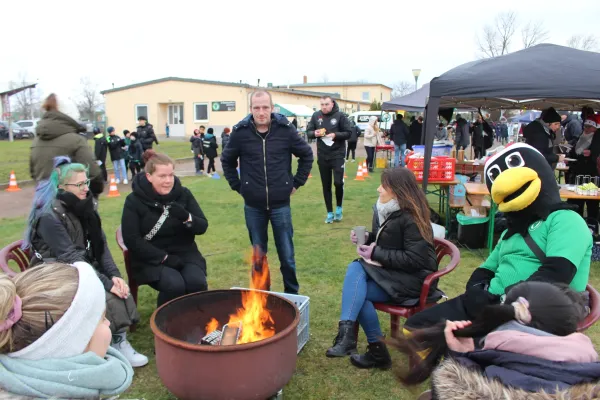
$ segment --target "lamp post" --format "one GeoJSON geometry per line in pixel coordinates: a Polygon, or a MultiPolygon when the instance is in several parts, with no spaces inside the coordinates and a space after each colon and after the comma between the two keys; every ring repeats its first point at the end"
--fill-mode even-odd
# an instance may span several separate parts
{"type": "Polygon", "coordinates": [[[415,79],[415,90],[419,89],[418,88],[418,84],[417,86],[419,76],[421,72],[421,69],[413,69],[412,72],[415,79]]]}

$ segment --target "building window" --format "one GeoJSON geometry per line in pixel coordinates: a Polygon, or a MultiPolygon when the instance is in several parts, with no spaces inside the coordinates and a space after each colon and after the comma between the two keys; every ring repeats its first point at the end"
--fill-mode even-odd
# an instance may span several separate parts
{"type": "Polygon", "coordinates": [[[370,101],[370,92],[362,92],[362,100],[365,101],[370,101]]]}
{"type": "Polygon", "coordinates": [[[195,122],[208,122],[208,103],[194,103],[194,118],[195,122]]]}
{"type": "Polygon", "coordinates": [[[139,104],[135,106],[135,113],[136,121],[142,116],[148,119],[148,105],[146,104],[139,104]]]}

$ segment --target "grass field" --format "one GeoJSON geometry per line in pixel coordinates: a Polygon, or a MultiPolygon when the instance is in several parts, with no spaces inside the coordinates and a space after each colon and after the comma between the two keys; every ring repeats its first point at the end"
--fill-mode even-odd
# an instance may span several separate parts
{"type": "MultiPolygon", "coordinates": [[[[380,173],[375,173],[365,182],[347,181],[344,208],[344,220],[340,223],[326,226],[323,222],[325,216],[318,173],[292,197],[296,257],[301,294],[310,296],[310,340],[299,356],[295,375],[284,389],[284,399],[414,399],[426,385],[410,390],[405,389],[395,381],[392,372],[358,370],[351,366],[348,359],[327,359],[323,354],[331,344],[336,332],[341,300],[341,288],[347,264],[356,257],[355,248],[349,243],[349,232],[352,226],[370,224],[373,203],[376,199],[380,173]]],[[[196,240],[207,260],[209,285],[211,289],[229,288],[233,286],[248,287],[249,269],[243,258],[249,249],[248,236],[244,222],[242,199],[228,188],[227,181],[202,178],[184,178],[183,182],[195,195],[209,221],[208,232],[196,240]]],[[[134,383],[123,399],[141,398],[152,400],[174,399],[162,385],[157,375],[153,355],[153,336],[149,327],[149,319],[155,307],[156,296],[154,291],[145,286],[140,290],[139,307],[142,319],[137,331],[129,336],[136,349],[152,358],[149,365],[136,371],[134,383]]],[[[461,293],[470,274],[482,261],[484,253],[463,251],[459,268],[441,281],[440,287],[451,296],[461,293]]],[[[110,199],[101,198],[100,211],[112,253],[124,273],[122,258],[114,240],[114,231],[119,226],[124,197],[110,199]]],[[[4,235],[3,240],[6,244],[20,238],[24,225],[23,219],[0,220],[4,235]]],[[[271,259],[273,290],[279,291],[283,289],[276,255],[272,253],[271,259]]],[[[596,345],[600,344],[600,330],[594,326],[588,332],[596,345]]],[[[600,287],[600,277],[594,264],[591,279],[592,284],[600,287]]],[[[389,333],[389,318],[383,313],[381,319],[383,330],[389,333]]],[[[348,176],[356,175],[356,164],[349,164],[348,176]]],[[[362,332],[358,343],[363,349],[366,341],[362,332]]],[[[394,355],[398,365],[405,362],[394,355]]]]}
{"type": "MultiPolygon", "coordinates": [[[[29,168],[29,158],[32,141],[28,139],[11,142],[5,141],[0,141],[0,183],[4,183],[9,181],[10,172],[14,170],[18,181],[27,180],[31,179],[29,168]]],[[[176,158],[191,157],[190,146],[188,140],[159,138],[160,145],[154,147],[159,151],[168,153],[171,157],[176,158]]],[[[112,163],[110,160],[110,154],[107,157],[107,167],[112,169],[112,163]]],[[[94,140],[88,140],[93,152],[94,140]]]]}

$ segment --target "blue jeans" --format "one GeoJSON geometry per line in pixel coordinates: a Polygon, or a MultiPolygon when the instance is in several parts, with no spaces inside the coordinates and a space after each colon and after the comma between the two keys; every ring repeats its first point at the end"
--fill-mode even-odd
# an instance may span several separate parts
{"type": "Polygon", "coordinates": [[[244,210],[246,223],[252,245],[258,245],[265,254],[268,252],[268,225],[270,220],[272,226],[275,243],[280,263],[280,269],[283,279],[285,293],[297,294],[299,289],[299,285],[297,281],[293,239],[293,227],[290,207],[288,206],[268,210],[255,208],[245,205],[244,210]]]}
{"type": "Polygon", "coordinates": [[[127,179],[127,170],[125,166],[125,160],[123,159],[118,159],[120,160],[115,160],[113,161],[113,165],[115,177],[116,180],[120,180],[122,182],[127,179]]]}
{"type": "Polygon", "coordinates": [[[403,145],[395,145],[394,167],[398,167],[400,164],[403,168],[405,165],[405,159],[404,154],[406,150],[406,144],[401,144],[403,145]]]}
{"type": "Polygon", "coordinates": [[[383,336],[375,308],[372,302],[389,302],[391,298],[380,286],[369,278],[359,261],[352,261],[348,266],[343,286],[342,295],[342,304],[341,321],[358,321],[365,333],[369,343],[377,342],[383,336]]]}

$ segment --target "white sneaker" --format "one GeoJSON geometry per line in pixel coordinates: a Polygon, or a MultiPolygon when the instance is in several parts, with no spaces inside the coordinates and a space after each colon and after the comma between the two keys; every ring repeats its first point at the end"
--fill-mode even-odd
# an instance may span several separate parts
{"type": "Polygon", "coordinates": [[[140,367],[145,366],[148,362],[148,358],[145,356],[137,352],[126,339],[118,343],[112,343],[111,346],[121,352],[121,353],[130,363],[134,367],[140,367]]]}
{"type": "Polygon", "coordinates": [[[127,185],[128,184],[128,180],[126,178],[123,182],[123,184],[127,185]]]}
{"type": "Polygon", "coordinates": [[[118,184],[120,184],[120,180],[118,179],[116,179],[115,183],[118,184]]]}

